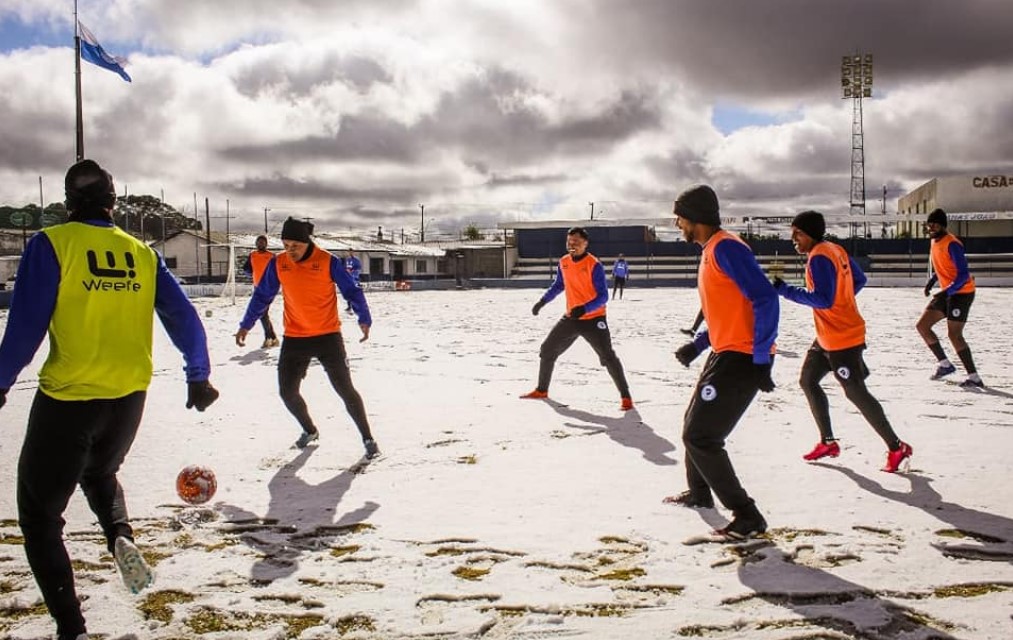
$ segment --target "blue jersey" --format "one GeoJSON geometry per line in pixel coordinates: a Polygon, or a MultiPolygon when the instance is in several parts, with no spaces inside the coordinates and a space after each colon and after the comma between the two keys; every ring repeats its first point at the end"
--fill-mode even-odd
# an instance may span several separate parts
{"type": "Polygon", "coordinates": [[[612,269],[612,273],[613,277],[627,278],[629,271],[628,263],[623,259],[618,259],[614,264],[612,269]]]}

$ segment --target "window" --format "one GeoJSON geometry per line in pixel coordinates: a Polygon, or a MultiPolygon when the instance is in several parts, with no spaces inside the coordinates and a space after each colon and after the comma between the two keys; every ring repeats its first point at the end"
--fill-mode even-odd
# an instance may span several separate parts
{"type": "Polygon", "coordinates": [[[418,274],[427,274],[427,261],[423,260],[416,260],[415,271],[418,274]]]}
{"type": "Polygon", "coordinates": [[[178,258],[174,256],[170,257],[165,257],[164,260],[167,268],[172,269],[178,268],[177,267],[178,258]]]}

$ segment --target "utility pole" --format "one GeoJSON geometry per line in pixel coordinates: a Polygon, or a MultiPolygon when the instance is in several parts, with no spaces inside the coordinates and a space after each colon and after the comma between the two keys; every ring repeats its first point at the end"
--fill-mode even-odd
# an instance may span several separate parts
{"type": "Polygon", "coordinates": [[[594,202],[589,202],[590,208],[590,220],[593,221],[594,219],[594,202]]]}
{"type": "Polygon", "coordinates": [[[424,208],[424,204],[419,204],[421,215],[420,238],[420,243],[424,243],[425,239],[425,229],[424,208]]]}
{"type": "Polygon", "coordinates": [[[205,208],[206,228],[205,233],[206,239],[207,271],[209,282],[213,276],[212,269],[212,257],[211,234],[210,226],[209,203],[209,198],[205,197],[205,208]]]}
{"type": "Polygon", "coordinates": [[[268,212],[271,210],[265,206],[264,211],[264,234],[266,235],[268,232],[268,212]]]}

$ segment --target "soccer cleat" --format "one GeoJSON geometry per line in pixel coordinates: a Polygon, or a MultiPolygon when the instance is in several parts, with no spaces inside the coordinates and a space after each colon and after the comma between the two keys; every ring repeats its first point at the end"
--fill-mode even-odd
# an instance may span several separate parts
{"type": "Polygon", "coordinates": [[[913,454],[913,450],[911,446],[902,442],[897,450],[888,452],[887,461],[882,471],[890,473],[896,473],[903,463],[905,472],[909,467],[910,459],[913,454]]]}
{"type": "Polygon", "coordinates": [[[136,594],[153,583],[154,579],[153,573],[136,545],[126,537],[121,536],[116,538],[114,545],[114,558],[124,584],[132,594],[136,594]]]}
{"type": "Polygon", "coordinates": [[[318,431],[304,431],[294,444],[295,447],[301,449],[305,448],[312,443],[318,441],[319,437],[318,431]]]}
{"type": "Polygon", "coordinates": [[[528,393],[521,395],[520,398],[525,399],[547,399],[548,397],[547,391],[543,391],[536,389],[528,393]]]}
{"type": "Polygon", "coordinates": [[[959,386],[966,389],[983,388],[985,386],[982,380],[978,374],[971,374],[962,382],[961,382],[959,386]]]}
{"type": "Polygon", "coordinates": [[[957,368],[952,364],[940,364],[937,368],[935,372],[931,377],[932,380],[938,380],[955,372],[957,368]]]}
{"type": "Polygon", "coordinates": [[[825,442],[821,441],[808,453],[802,456],[805,461],[815,461],[825,457],[838,457],[840,453],[840,447],[836,441],[825,442]]]}
{"type": "Polygon", "coordinates": [[[621,410],[626,411],[633,410],[634,406],[632,399],[628,397],[623,397],[621,400],[621,410]]]}
{"type": "Polygon", "coordinates": [[[687,490],[677,495],[664,498],[663,502],[667,504],[672,504],[689,508],[714,508],[714,503],[713,498],[709,493],[706,495],[695,494],[687,490]]]}
{"type": "Polygon", "coordinates": [[[363,441],[364,446],[366,451],[365,456],[368,459],[374,459],[380,455],[380,451],[376,442],[372,439],[368,439],[363,441]]]}
{"type": "Polygon", "coordinates": [[[767,523],[763,517],[755,509],[753,514],[735,516],[732,521],[726,527],[715,530],[715,533],[731,540],[745,540],[757,536],[766,532],[767,528],[767,523]]]}

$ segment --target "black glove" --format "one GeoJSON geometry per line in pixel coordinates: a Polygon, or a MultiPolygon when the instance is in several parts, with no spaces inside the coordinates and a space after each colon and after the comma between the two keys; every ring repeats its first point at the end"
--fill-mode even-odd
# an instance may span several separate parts
{"type": "Polygon", "coordinates": [[[5,405],[6,401],[6,397],[8,392],[8,389],[0,389],[0,408],[1,408],[5,405]]]}
{"type": "Polygon", "coordinates": [[[699,350],[694,342],[689,342],[680,347],[675,353],[675,357],[683,366],[688,367],[699,355],[699,350]]]}
{"type": "Polygon", "coordinates": [[[766,393],[773,391],[776,386],[771,376],[772,368],[772,363],[760,364],[754,363],[754,369],[756,384],[759,390],[766,393]]]}
{"type": "Polygon", "coordinates": [[[779,276],[775,276],[772,281],[772,284],[776,291],[780,291],[782,287],[786,287],[786,282],[779,276]]]}
{"type": "Polygon", "coordinates": [[[570,312],[570,317],[574,319],[579,319],[585,314],[586,310],[584,305],[576,305],[570,312]]]}
{"type": "Polygon", "coordinates": [[[188,394],[186,406],[187,409],[194,408],[202,412],[217,400],[220,394],[206,379],[205,381],[191,382],[188,383],[188,394]]]}
{"type": "Polygon", "coordinates": [[[925,297],[930,297],[933,284],[931,281],[927,283],[926,284],[923,291],[925,297]]]}
{"type": "Polygon", "coordinates": [[[536,316],[538,315],[541,309],[545,306],[546,302],[542,300],[537,301],[531,309],[532,314],[536,316]]]}

